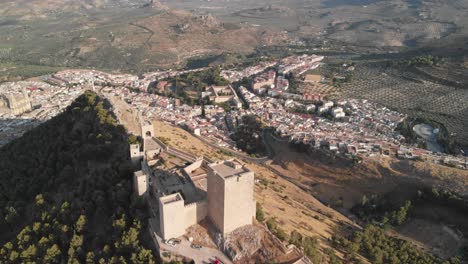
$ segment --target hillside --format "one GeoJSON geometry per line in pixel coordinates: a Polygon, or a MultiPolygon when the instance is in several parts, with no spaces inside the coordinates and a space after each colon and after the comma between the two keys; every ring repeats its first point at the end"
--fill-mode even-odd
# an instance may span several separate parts
{"type": "Polygon", "coordinates": [[[132,168],[128,156],[128,146],[125,128],[117,124],[108,102],[91,92],[87,92],[76,100],[62,113],[0,149],[0,241],[0,263],[59,263],[110,262],[155,263],[154,257],[151,251],[144,248],[145,239],[140,231],[144,229],[146,210],[142,201],[132,199],[132,168]]]}
{"type": "MultiPolygon", "coordinates": [[[[368,157],[360,164],[353,164],[349,161],[320,151],[308,153],[296,151],[287,144],[270,139],[270,143],[275,151],[275,156],[269,167],[287,176],[290,180],[314,196],[322,202],[356,221],[363,226],[369,223],[384,226],[392,235],[410,242],[418,248],[444,260],[457,256],[466,263],[466,253],[462,253],[465,249],[467,244],[468,226],[464,220],[468,216],[468,212],[464,206],[457,207],[453,204],[463,203],[462,196],[466,200],[468,175],[467,171],[429,163],[403,160],[387,157],[368,157]],[[365,202],[374,209],[380,204],[382,208],[377,207],[379,219],[366,217],[355,209],[365,202]],[[395,224],[386,224],[391,218],[392,213],[401,210],[407,201],[411,202],[411,208],[404,213],[404,217],[395,224]],[[445,194],[455,201],[438,200],[431,197],[422,199],[433,191],[445,194]],[[372,201],[367,203],[368,199],[372,201]]],[[[380,233],[375,230],[369,229],[373,232],[380,233]]]]}
{"type": "Polygon", "coordinates": [[[9,79],[26,75],[32,70],[25,66],[35,65],[34,71],[42,73],[54,72],[48,67],[95,67],[100,69],[141,73],[162,68],[166,69],[185,65],[189,58],[215,57],[226,52],[245,54],[253,52],[255,47],[279,41],[274,31],[263,28],[256,28],[223,22],[211,16],[197,16],[185,11],[171,10],[160,4],[142,0],[120,1],[99,0],[59,1],[52,0],[12,1],[3,0],[0,12],[0,72],[0,80],[3,75],[10,75],[9,79]],[[18,69],[12,71],[11,64],[18,69]],[[24,72],[17,70],[25,67],[24,72]]]}
{"type": "MultiPolygon", "coordinates": [[[[389,260],[400,261],[395,263],[458,263],[456,262],[445,262],[408,242],[399,239],[382,229],[371,225],[361,228],[356,222],[357,218],[352,215],[352,220],[345,215],[350,213],[335,204],[341,195],[345,207],[350,207],[359,200],[366,191],[355,188],[363,183],[355,178],[356,184],[352,186],[350,178],[358,176],[343,174],[344,169],[335,169],[331,166],[310,161],[311,165],[305,168],[317,167],[308,174],[307,170],[298,171],[293,162],[287,162],[288,172],[277,165],[277,160],[265,165],[247,163],[246,166],[254,171],[257,182],[255,188],[255,198],[262,213],[257,213],[257,219],[264,224],[282,241],[304,248],[305,254],[316,263],[393,263],[389,260]],[[309,189],[304,182],[310,182],[314,180],[329,180],[332,176],[336,177],[335,182],[330,181],[330,188],[318,193],[317,189],[326,184],[318,184],[309,189]],[[350,192],[350,196],[345,196],[346,192],[350,192]],[[351,186],[346,190],[346,185],[351,186]]],[[[169,145],[193,154],[202,154],[213,159],[220,159],[229,158],[226,154],[205,144],[184,130],[159,121],[154,121],[155,135],[166,140],[169,145]]],[[[294,154],[286,145],[282,150],[283,154],[278,156],[300,159],[301,154],[294,154]]],[[[376,186],[374,179],[369,175],[378,171],[369,171],[365,173],[360,169],[360,173],[376,186]]]]}

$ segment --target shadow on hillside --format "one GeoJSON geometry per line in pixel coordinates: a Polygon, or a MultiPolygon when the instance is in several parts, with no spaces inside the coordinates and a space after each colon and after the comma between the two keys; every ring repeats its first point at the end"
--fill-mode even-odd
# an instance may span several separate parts
{"type": "Polygon", "coordinates": [[[24,134],[48,120],[43,120],[27,118],[8,118],[4,119],[0,118],[0,148],[6,145],[12,141],[19,138],[24,134]]]}

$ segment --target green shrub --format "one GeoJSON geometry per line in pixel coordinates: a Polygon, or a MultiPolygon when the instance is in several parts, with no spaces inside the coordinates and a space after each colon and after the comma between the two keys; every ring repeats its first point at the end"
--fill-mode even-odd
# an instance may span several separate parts
{"type": "Polygon", "coordinates": [[[278,227],[277,228],[276,233],[274,233],[278,239],[282,240],[280,241],[285,241],[287,240],[287,236],[286,232],[282,229],[278,227]]]}
{"type": "Polygon", "coordinates": [[[258,202],[257,201],[256,208],[256,217],[257,221],[262,222],[266,219],[265,218],[263,210],[261,204],[258,202]]]}

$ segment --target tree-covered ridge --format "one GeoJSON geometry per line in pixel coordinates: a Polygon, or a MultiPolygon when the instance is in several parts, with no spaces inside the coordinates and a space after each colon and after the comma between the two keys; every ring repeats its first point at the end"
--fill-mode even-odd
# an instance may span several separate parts
{"type": "Polygon", "coordinates": [[[414,194],[409,196],[398,203],[391,197],[395,194],[391,193],[383,196],[373,195],[369,198],[366,196],[363,197],[361,203],[354,206],[351,211],[361,219],[369,223],[378,224],[382,226],[389,224],[396,226],[401,225],[411,214],[413,207],[426,204],[437,205],[448,209],[452,209],[463,214],[468,215],[468,199],[465,198],[456,193],[449,190],[432,188],[427,187],[415,191],[414,194]]]}
{"type": "Polygon", "coordinates": [[[109,102],[88,91],[77,99],[61,114],[0,149],[0,241],[2,262],[10,263],[12,249],[18,254],[17,263],[43,262],[48,253],[57,253],[59,262],[75,259],[80,263],[84,263],[89,255],[94,254],[96,262],[102,259],[107,264],[114,260],[122,263],[121,259],[130,262],[135,262],[134,254],[140,254],[147,259],[141,263],[147,263],[153,259],[151,252],[145,251],[140,245],[140,229],[146,214],[142,201],[132,199],[132,171],[125,128],[117,123],[109,102]],[[124,217],[125,225],[115,226],[115,221],[124,217]],[[84,227],[78,229],[77,222],[85,218],[84,227]],[[41,247],[40,242],[43,236],[49,241],[41,247]],[[68,211],[66,216],[61,215],[64,204],[68,211]],[[132,246],[125,246],[124,240],[131,241],[132,246]],[[39,231],[34,232],[34,225],[42,227],[39,231]],[[42,198],[44,206],[35,198],[42,198]],[[67,231],[60,230],[67,225],[67,231]],[[29,241],[22,243],[24,238],[29,241]],[[34,257],[28,257],[34,252],[34,257]],[[72,248],[74,253],[70,254],[72,248]]]}
{"type": "Polygon", "coordinates": [[[42,195],[38,195],[34,206],[35,212],[39,212],[34,218],[33,222],[22,229],[13,240],[4,244],[0,251],[0,263],[62,263],[66,262],[73,263],[154,263],[152,252],[142,247],[139,241],[139,234],[142,227],[137,219],[130,223],[124,214],[112,217],[112,230],[109,234],[114,244],[107,244],[100,248],[89,248],[86,244],[93,232],[91,224],[85,214],[81,214],[75,219],[72,214],[70,202],[64,202],[60,207],[47,203],[42,195]]]}

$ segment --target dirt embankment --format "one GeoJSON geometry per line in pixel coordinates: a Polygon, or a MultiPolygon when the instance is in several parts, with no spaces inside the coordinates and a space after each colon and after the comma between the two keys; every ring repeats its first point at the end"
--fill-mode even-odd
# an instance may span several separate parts
{"type": "MultiPolygon", "coordinates": [[[[406,161],[381,157],[367,158],[362,164],[354,165],[346,160],[317,152],[310,154],[296,152],[284,143],[273,142],[272,145],[275,150],[276,155],[272,163],[271,167],[288,176],[292,180],[307,190],[323,202],[337,208],[342,211],[347,213],[352,206],[361,200],[364,195],[379,194],[384,194],[405,186],[415,186],[422,187],[427,186],[451,190],[463,195],[468,195],[468,171],[432,164],[421,162],[406,161]]],[[[415,190],[410,187],[408,191],[415,190]]]]}
{"type": "MultiPolygon", "coordinates": [[[[350,210],[354,205],[361,202],[364,195],[368,197],[374,194],[382,195],[391,193],[395,204],[402,204],[406,200],[411,199],[417,192],[425,187],[434,187],[438,189],[447,189],[463,195],[468,195],[468,171],[422,162],[404,161],[388,158],[377,157],[365,159],[361,165],[353,165],[348,161],[321,153],[315,153],[309,154],[296,152],[283,143],[275,142],[271,145],[275,148],[277,154],[270,166],[281,173],[287,175],[289,179],[324,203],[336,209],[349,217],[353,217],[350,210]]],[[[420,248],[443,258],[454,256],[459,248],[466,244],[468,235],[468,226],[466,222],[466,215],[449,208],[432,205],[425,205],[422,201],[414,204],[407,221],[401,226],[395,229],[393,234],[411,242],[420,248]]]]}

